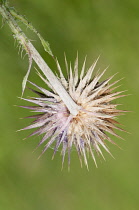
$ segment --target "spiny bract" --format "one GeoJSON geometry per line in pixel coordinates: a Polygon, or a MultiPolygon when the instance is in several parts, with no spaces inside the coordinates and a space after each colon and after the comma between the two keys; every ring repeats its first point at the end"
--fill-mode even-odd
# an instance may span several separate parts
{"type": "Polygon", "coordinates": [[[27,99],[21,98],[27,101],[35,104],[35,106],[20,106],[39,113],[39,114],[27,117],[28,118],[35,118],[32,124],[20,130],[23,130],[37,128],[34,132],[29,135],[30,136],[43,134],[43,136],[37,147],[41,145],[42,143],[47,142],[42,152],[42,155],[54,142],[54,152],[53,157],[58,150],[61,144],[63,149],[61,150],[62,158],[62,166],[63,166],[66,150],[68,153],[68,163],[70,166],[70,153],[73,145],[76,149],[82,166],[82,156],[85,164],[88,169],[87,153],[90,153],[97,166],[94,153],[95,151],[99,154],[104,158],[100,147],[103,147],[107,152],[111,154],[106,145],[104,140],[107,140],[112,143],[115,144],[112,140],[107,134],[107,132],[117,137],[121,137],[114,132],[114,128],[122,131],[124,130],[114,125],[119,123],[115,119],[115,117],[126,111],[116,109],[117,104],[110,103],[115,99],[125,96],[120,94],[125,91],[116,92],[112,92],[118,87],[111,87],[120,81],[119,80],[109,84],[110,80],[114,77],[114,75],[100,83],[100,79],[105,72],[106,68],[102,73],[97,72],[95,76],[92,79],[92,74],[97,63],[98,58],[86,72],[85,69],[86,58],[83,64],[81,71],[79,76],[78,65],[78,56],[77,56],[74,67],[74,71],[71,67],[68,70],[68,66],[66,58],[65,59],[66,68],[68,76],[68,79],[66,79],[62,72],[61,68],[57,60],[56,61],[60,76],[58,78],[71,97],[80,107],[78,114],[74,116],[70,113],[64,103],[53,89],[47,80],[47,79],[38,73],[40,77],[51,89],[51,92],[31,82],[28,82],[40,91],[30,89],[40,97],[32,97],[31,99],[27,99]]]}

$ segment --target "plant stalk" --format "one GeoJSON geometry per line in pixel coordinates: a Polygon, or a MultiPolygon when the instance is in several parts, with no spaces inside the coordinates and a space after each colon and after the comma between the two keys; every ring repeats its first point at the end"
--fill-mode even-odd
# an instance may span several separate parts
{"type": "Polygon", "coordinates": [[[26,51],[29,57],[29,61],[33,59],[43,73],[46,77],[53,88],[57,93],[68,109],[71,114],[75,116],[77,115],[80,108],[73,100],[62,85],[55,75],[46,63],[39,53],[32,44],[23,32],[17,23],[15,19],[11,14],[8,8],[4,3],[3,5],[0,1],[0,12],[3,18],[6,20],[14,35],[14,36],[19,42],[26,51]]]}

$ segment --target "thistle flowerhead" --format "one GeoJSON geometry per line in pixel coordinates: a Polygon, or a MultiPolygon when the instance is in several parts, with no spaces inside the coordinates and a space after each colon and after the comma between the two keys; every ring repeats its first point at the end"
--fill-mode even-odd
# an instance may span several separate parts
{"type": "Polygon", "coordinates": [[[70,157],[71,149],[75,147],[82,166],[82,158],[88,169],[87,153],[90,153],[96,165],[95,153],[100,154],[104,158],[102,151],[102,148],[111,154],[106,145],[107,140],[108,141],[115,144],[108,134],[121,138],[120,136],[115,133],[115,128],[122,131],[124,130],[116,126],[118,123],[115,119],[125,111],[116,109],[117,104],[111,102],[116,99],[125,96],[120,94],[125,91],[115,92],[116,87],[112,87],[120,80],[110,83],[114,75],[101,82],[101,78],[107,69],[100,73],[98,72],[94,74],[94,70],[97,63],[97,59],[93,64],[86,72],[85,67],[85,60],[84,62],[81,71],[78,70],[78,56],[75,62],[74,68],[68,66],[66,59],[65,59],[67,74],[67,79],[63,74],[58,61],[56,62],[59,73],[58,79],[72,99],[79,107],[78,113],[75,115],[71,114],[67,107],[53,88],[46,78],[39,73],[40,77],[51,90],[45,89],[31,82],[28,82],[36,89],[29,89],[39,96],[28,99],[23,99],[36,105],[34,106],[20,106],[29,109],[38,114],[27,117],[36,119],[31,124],[21,130],[34,129],[37,129],[28,136],[38,135],[42,135],[42,138],[37,147],[44,143],[45,145],[42,154],[50,147],[53,147],[53,157],[58,150],[61,150],[62,158],[62,165],[63,165],[66,152],[68,156],[68,163],[70,166],[70,157]]]}

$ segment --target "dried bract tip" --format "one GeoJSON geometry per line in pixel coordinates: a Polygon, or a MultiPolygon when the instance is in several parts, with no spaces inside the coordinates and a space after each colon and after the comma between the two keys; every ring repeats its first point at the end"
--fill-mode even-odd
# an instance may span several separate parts
{"type": "MultiPolygon", "coordinates": [[[[29,118],[33,118],[35,119],[32,124],[22,129],[23,130],[37,128],[28,136],[39,135],[43,134],[43,136],[37,147],[46,142],[46,144],[42,152],[42,154],[50,147],[54,144],[54,149],[53,158],[62,144],[62,151],[61,149],[62,159],[62,166],[65,158],[66,150],[68,155],[68,165],[70,165],[70,155],[72,147],[76,148],[81,164],[82,166],[82,158],[88,169],[87,153],[90,153],[96,165],[95,153],[100,154],[104,158],[103,154],[101,149],[103,148],[110,154],[111,154],[109,150],[106,145],[106,140],[114,144],[113,140],[108,136],[108,132],[114,136],[121,138],[114,130],[116,129],[124,131],[116,125],[119,123],[115,120],[117,116],[121,115],[125,111],[116,109],[117,105],[111,102],[118,98],[125,96],[126,95],[120,94],[125,91],[116,92],[112,92],[117,88],[113,87],[118,81],[110,83],[114,76],[112,76],[104,81],[100,81],[101,77],[102,77],[106,70],[106,69],[101,73],[97,73],[93,78],[92,75],[97,63],[98,58],[87,71],[86,73],[85,68],[85,60],[82,69],[79,76],[78,63],[78,56],[75,62],[74,69],[70,66],[69,70],[66,60],[66,66],[68,74],[68,79],[66,79],[57,60],[57,67],[59,71],[59,80],[67,92],[73,100],[80,108],[78,111],[77,115],[72,115],[58,94],[52,89],[49,91],[31,82],[29,83],[39,90],[30,89],[39,96],[28,99],[23,99],[27,101],[35,104],[35,106],[23,106],[21,107],[26,108],[38,113],[38,114],[28,117],[29,118]]],[[[39,74],[42,80],[51,88],[53,87],[49,83],[46,78],[39,74]]]]}

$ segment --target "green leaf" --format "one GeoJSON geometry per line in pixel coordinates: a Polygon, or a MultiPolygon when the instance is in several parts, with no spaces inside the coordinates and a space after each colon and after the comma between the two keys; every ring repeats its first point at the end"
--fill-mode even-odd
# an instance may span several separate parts
{"type": "Polygon", "coordinates": [[[52,52],[49,44],[47,40],[46,42],[40,35],[39,37],[41,42],[43,46],[45,51],[51,55],[53,58],[54,56],[52,52]]]}

